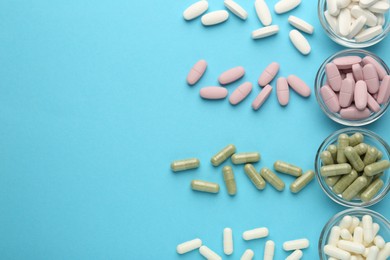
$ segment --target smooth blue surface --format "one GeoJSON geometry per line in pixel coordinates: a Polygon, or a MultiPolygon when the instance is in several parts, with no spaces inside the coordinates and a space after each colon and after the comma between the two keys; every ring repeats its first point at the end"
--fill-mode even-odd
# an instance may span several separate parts
{"type": "MultiPolygon", "coordinates": [[[[261,71],[273,60],[281,64],[280,76],[297,75],[312,85],[318,67],[325,58],[342,48],[326,37],[317,19],[315,1],[304,1],[295,11],[279,16],[273,13],[274,23],[281,26],[279,35],[254,42],[250,37],[251,31],[260,27],[251,1],[239,1],[250,15],[245,23],[232,15],[226,23],[210,28],[203,27],[198,19],[188,23],[183,20],[182,12],[192,1],[67,0],[5,0],[0,2],[0,255],[2,259],[202,259],[196,251],[179,257],[175,252],[176,244],[199,236],[211,248],[222,255],[222,229],[227,226],[234,228],[235,253],[226,259],[238,259],[246,248],[253,248],[257,260],[262,258],[265,239],[248,242],[241,240],[242,231],[265,225],[271,230],[269,238],[276,242],[276,259],[283,259],[287,254],[281,249],[282,241],[304,237],[310,238],[311,244],[303,259],[317,259],[317,241],[322,227],[331,216],[344,209],[328,199],[315,181],[298,195],[292,195],[288,189],[280,193],[269,186],[262,192],[256,190],[244,174],[242,166],[234,167],[238,188],[238,196],[228,197],[222,180],[221,167],[213,168],[208,159],[228,143],[234,143],[240,151],[260,151],[263,159],[255,167],[271,166],[276,159],[292,162],[306,169],[312,169],[317,148],[325,137],[342,126],[332,122],[320,110],[313,95],[305,100],[292,91],[289,105],[284,108],[278,105],[275,92],[259,111],[254,112],[250,105],[260,88],[255,84],[261,71]],[[247,72],[244,79],[227,87],[230,92],[245,79],[254,83],[254,90],[248,99],[235,108],[226,101],[202,101],[198,93],[202,86],[217,84],[217,76],[225,70],[238,65],[244,66],[247,72]],[[315,26],[315,34],[307,37],[314,49],[308,57],[301,56],[292,46],[288,38],[289,26],[286,19],[291,14],[304,18],[315,26]],[[173,174],[168,167],[172,160],[195,156],[201,160],[201,167],[195,171],[173,174]],[[192,65],[201,58],[207,59],[209,66],[206,73],[197,86],[186,86],[185,78],[192,65]],[[217,195],[196,193],[189,189],[190,181],[195,178],[218,182],[222,191],[217,195]]],[[[390,142],[390,112],[368,127],[390,142]]],[[[371,49],[390,64],[389,37],[371,49]]],[[[389,196],[372,208],[389,218],[389,196]]],[[[210,10],[223,9],[223,1],[210,1],[210,10]]],[[[288,186],[294,180],[288,176],[281,176],[288,186]]]]}

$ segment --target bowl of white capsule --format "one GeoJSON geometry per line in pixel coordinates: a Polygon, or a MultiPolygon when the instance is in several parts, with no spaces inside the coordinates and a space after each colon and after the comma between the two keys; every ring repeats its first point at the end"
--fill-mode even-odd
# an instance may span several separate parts
{"type": "Polygon", "coordinates": [[[390,7],[389,0],[318,0],[318,14],[320,22],[326,33],[332,40],[341,45],[351,48],[363,48],[371,46],[379,42],[385,38],[390,31],[389,11],[390,7]]]}
{"type": "Polygon", "coordinates": [[[352,208],[340,212],[335,215],[327,222],[322,231],[319,239],[318,248],[319,256],[320,260],[329,260],[333,259],[352,260],[362,259],[371,260],[386,260],[390,255],[390,223],[384,216],[372,210],[361,208],[352,208]]]}

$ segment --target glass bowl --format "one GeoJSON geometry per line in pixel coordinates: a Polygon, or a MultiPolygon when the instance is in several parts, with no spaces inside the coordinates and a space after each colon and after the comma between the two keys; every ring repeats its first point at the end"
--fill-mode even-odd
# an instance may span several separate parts
{"type": "Polygon", "coordinates": [[[316,177],[322,189],[327,196],[334,201],[339,204],[348,207],[366,207],[371,206],[381,201],[386,195],[390,189],[390,174],[389,169],[385,171],[381,178],[384,182],[384,184],[380,191],[368,202],[363,202],[362,200],[355,198],[350,201],[346,200],[340,195],[335,193],[329,185],[325,182],[325,178],[321,176],[320,171],[322,164],[320,157],[321,152],[325,151],[329,145],[337,143],[338,136],[341,134],[351,135],[357,132],[363,134],[364,138],[363,142],[373,146],[380,150],[383,154],[382,160],[384,159],[389,160],[390,156],[390,148],[388,144],[379,136],[373,132],[362,128],[353,127],[349,127],[336,131],[326,138],[320,146],[317,152],[315,160],[315,167],[316,177]]]}
{"type": "Polygon", "coordinates": [[[356,120],[352,120],[343,118],[337,113],[331,111],[327,106],[323,100],[320,91],[321,87],[326,84],[326,80],[325,67],[328,63],[337,58],[345,56],[359,56],[361,57],[370,56],[376,60],[386,70],[387,74],[390,74],[390,69],[383,60],[374,54],[370,52],[365,50],[353,49],[347,49],[336,53],[327,58],[321,65],[317,73],[315,80],[315,93],[317,101],[320,106],[322,110],[329,118],[338,123],[348,126],[360,126],[369,124],[377,120],[386,112],[388,108],[390,103],[390,98],[386,103],[381,105],[381,109],[377,112],[373,112],[369,117],[362,119],[356,120]]]}
{"type": "Polygon", "coordinates": [[[383,26],[383,32],[375,37],[369,40],[361,42],[357,42],[353,39],[349,39],[340,35],[336,34],[327,21],[323,12],[327,10],[326,0],[319,0],[317,8],[318,14],[319,19],[322,26],[329,38],[335,42],[343,46],[350,48],[365,48],[376,44],[385,38],[389,34],[390,30],[390,22],[389,20],[390,16],[389,11],[385,14],[385,23],[383,26]]]}
{"type": "Polygon", "coordinates": [[[378,233],[380,235],[384,238],[385,242],[390,240],[390,223],[385,217],[378,213],[374,211],[368,209],[360,208],[351,208],[338,213],[331,218],[325,225],[320,235],[318,244],[318,248],[319,256],[320,260],[325,260],[329,257],[322,251],[327,242],[332,227],[339,224],[343,217],[348,215],[358,217],[360,221],[363,215],[369,215],[373,218],[373,223],[377,223],[380,225],[380,229],[378,233]]]}

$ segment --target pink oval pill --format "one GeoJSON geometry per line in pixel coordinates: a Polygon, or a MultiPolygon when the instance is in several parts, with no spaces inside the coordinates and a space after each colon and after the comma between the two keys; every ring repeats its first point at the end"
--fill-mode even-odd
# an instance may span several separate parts
{"type": "Polygon", "coordinates": [[[280,104],[280,105],[284,106],[288,104],[289,100],[289,87],[287,81],[284,77],[279,77],[277,80],[276,87],[277,97],[280,104]]]}
{"type": "Polygon", "coordinates": [[[344,108],[340,110],[340,116],[345,119],[354,120],[364,119],[370,116],[371,112],[368,108],[366,108],[363,110],[359,110],[353,105],[347,108],[344,108]]]}
{"type": "Polygon", "coordinates": [[[291,75],[287,77],[287,79],[288,83],[291,88],[300,95],[304,97],[306,97],[310,96],[311,92],[310,88],[309,88],[303,80],[294,75],[291,75]]]}
{"type": "Polygon", "coordinates": [[[365,82],[366,82],[368,90],[369,93],[373,94],[379,91],[379,80],[377,72],[373,64],[368,64],[363,67],[363,77],[365,82]]]}
{"type": "Polygon", "coordinates": [[[339,99],[339,103],[341,107],[345,108],[350,106],[353,100],[354,96],[354,91],[355,85],[353,81],[349,78],[347,78],[342,81],[342,85],[340,90],[339,99]]]}
{"type": "Polygon", "coordinates": [[[204,60],[199,60],[191,69],[187,77],[187,82],[189,85],[193,85],[197,83],[203,75],[207,67],[207,62],[204,60]]]}
{"type": "Polygon", "coordinates": [[[224,72],[220,75],[218,79],[220,83],[220,84],[224,85],[229,84],[239,79],[244,76],[245,72],[245,69],[241,66],[237,66],[239,67],[235,67],[224,72]]]}
{"type": "Polygon", "coordinates": [[[325,71],[330,87],[335,91],[340,91],[342,80],[340,73],[337,67],[334,63],[328,63],[325,67],[325,71]]]}
{"type": "Polygon", "coordinates": [[[267,66],[260,76],[258,80],[258,84],[261,86],[265,86],[272,81],[278,72],[280,67],[278,63],[277,62],[273,62],[267,66]]]}
{"type": "Polygon", "coordinates": [[[213,86],[209,86],[211,87],[205,87],[201,89],[200,90],[200,96],[205,99],[222,99],[226,97],[228,93],[227,89],[223,87],[213,86]]]}
{"type": "Polygon", "coordinates": [[[229,98],[229,102],[233,105],[235,105],[239,103],[247,97],[252,90],[252,83],[248,82],[245,82],[235,89],[233,93],[231,94],[229,98]]]}
{"type": "Polygon", "coordinates": [[[367,101],[367,105],[370,110],[374,112],[378,112],[381,108],[380,106],[374,98],[368,93],[367,96],[368,97],[367,101]]]}
{"type": "Polygon", "coordinates": [[[352,67],[353,77],[354,75],[355,81],[362,80],[363,80],[363,72],[362,68],[360,64],[354,64],[352,67]]]}
{"type": "Polygon", "coordinates": [[[388,74],[387,73],[383,66],[377,61],[377,60],[370,56],[365,56],[362,61],[364,65],[371,64],[375,67],[376,70],[380,80],[383,80],[384,76],[388,74]]]}
{"type": "Polygon", "coordinates": [[[360,63],[362,60],[362,58],[358,56],[343,56],[345,57],[340,57],[333,60],[332,62],[336,65],[338,69],[348,69],[352,68],[353,65],[356,64],[360,63]]]}
{"type": "Polygon", "coordinates": [[[336,113],[340,111],[340,107],[338,98],[332,88],[327,85],[323,85],[325,86],[321,87],[320,92],[323,100],[330,111],[336,113]]]}
{"type": "Polygon", "coordinates": [[[261,106],[267,99],[271,93],[272,89],[272,87],[270,85],[266,85],[260,92],[253,102],[252,105],[252,107],[254,110],[258,110],[261,106]]]}
{"type": "Polygon", "coordinates": [[[351,79],[354,85],[355,83],[355,79],[352,72],[346,74],[346,78],[351,79]]]}
{"type": "Polygon", "coordinates": [[[377,101],[379,104],[383,104],[387,103],[390,97],[390,76],[388,75],[384,76],[384,77],[382,81],[378,92],[377,101]]]}
{"type": "Polygon", "coordinates": [[[356,108],[359,110],[364,110],[367,106],[367,101],[368,97],[367,86],[365,82],[363,81],[358,81],[355,86],[354,96],[354,100],[356,108]]]}

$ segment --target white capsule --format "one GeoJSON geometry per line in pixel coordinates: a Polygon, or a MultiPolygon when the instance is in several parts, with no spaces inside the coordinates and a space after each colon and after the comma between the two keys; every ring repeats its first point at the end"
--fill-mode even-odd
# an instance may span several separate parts
{"type": "Polygon", "coordinates": [[[240,260],[252,260],[253,256],[254,258],[254,252],[250,249],[249,249],[245,250],[245,251],[241,257],[240,260]]]}
{"type": "Polygon", "coordinates": [[[351,19],[351,14],[349,9],[347,8],[341,10],[339,15],[338,18],[339,31],[340,35],[345,36],[347,36],[348,35],[350,31],[351,19]]]}
{"type": "Polygon", "coordinates": [[[382,236],[377,235],[374,239],[374,244],[380,249],[384,248],[384,247],[386,243],[382,236]]]}
{"type": "Polygon", "coordinates": [[[351,2],[351,0],[337,0],[337,5],[339,9],[341,9],[345,8],[349,6],[351,2]]]}
{"type": "Polygon", "coordinates": [[[259,39],[267,37],[275,34],[278,33],[279,29],[279,26],[277,25],[272,25],[264,27],[263,27],[252,32],[252,38],[255,39],[259,39]]]}
{"type": "Polygon", "coordinates": [[[288,21],[291,25],[300,30],[306,33],[311,34],[313,33],[314,29],[314,27],[310,24],[303,20],[295,16],[291,15],[290,15],[288,19],[288,21]]]}
{"type": "Polygon", "coordinates": [[[389,256],[390,258],[390,242],[387,242],[384,248],[379,252],[376,260],[386,260],[389,256]]]}
{"type": "Polygon", "coordinates": [[[359,5],[363,8],[367,8],[371,6],[377,2],[379,0],[360,0],[359,3],[359,5]]]}
{"type": "Polygon", "coordinates": [[[376,26],[369,28],[362,31],[358,34],[355,37],[356,42],[363,42],[371,39],[379,35],[383,32],[383,27],[381,26],[376,26]]]}
{"type": "Polygon", "coordinates": [[[355,228],[359,226],[360,222],[359,218],[355,217],[353,217],[352,220],[351,227],[350,225],[349,230],[351,233],[352,235],[354,232],[355,228]]]}
{"type": "Polygon", "coordinates": [[[340,238],[341,230],[339,226],[335,226],[331,228],[330,234],[327,242],[328,244],[333,246],[337,246],[337,244],[340,238]]]}
{"type": "Polygon", "coordinates": [[[373,224],[372,217],[369,215],[365,215],[362,217],[363,233],[363,241],[368,244],[372,242],[374,238],[373,233],[373,224]]]}
{"type": "Polygon", "coordinates": [[[208,8],[208,1],[204,0],[201,0],[191,5],[187,8],[185,10],[183,13],[183,16],[185,20],[190,20],[194,19],[199,16],[203,14],[208,8]]]}
{"type": "Polygon", "coordinates": [[[348,229],[344,228],[345,229],[341,229],[340,236],[342,239],[352,241],[352,236],[348,229]]]}
{"type": "Polygon", "coordinates": [[[250,240],[262,238],[268,236],[269,233],[268,228],[262,227],[263,228],[258,228],[250,230],[244,232],[242,236],[244,240],[250,240]]]}
{"type": "Polygon", "coordinates": [[[183,254],[199,248],[202,244],[202,243],[201,239],[197,238],[189,241],[187,241],[178,245],[176,249],[178,254],[183,254]]]}
{"type": "Polygon", "coordinates": [[[210,260],[222,260],[222,258],[216,253],[206,246],[201,246],[199,249],[199,253],[207,259],[210,260]]]}
{"type": "Polygon", "coordinates": [[[361,227],[357,227],[354,229],[353,236],[353,242],[362,244],[363,242],[363,228],[361,227]]]}
{"type": "Polygon", "coordinates": [[[357,257],[353,255],[352,255],[350,259],[351,260],[357,260],[357,257]]]}
{"type": "Polygon", "coordinates": [[[368,19],[364,16],[361,16],[358,18],[353,22],[352,23],[350,27],[350,31],[347,37],[350,38],[352,38],[356,36],[363,28],[364,27],[367,20],[368,19]]]}
{"type": "Polygon", "coordinates": [[[223,232],[223,241],[224,253],[227,255],[231,255],[233,252],[233,238],[232,229],[230,228],[225,228],[223,232]]]}
{"type": "Polygon", "coordinates": [[[264,26],[269,26],[272,22],[272,17],[269,9],[268,6],[264,0],[256,0],[255,3],[255,7],[257,15],[261,22],[264,26]]]}
{"type": "Polygon", "coordinates": [[[337,259],[344,260],[350,260],[351,254],[348,252],[344,250],[340,249],[335,246],[329,245],[325,245],[324,249],[324,253],[329,256],[333,257],[337,259]]]}
{"type": "Polygon", "coordinates": [[[300,250],[295,250],[294,252],[290,254],[287,258],[284,259],[286,260],[300,260],[303,256],[303,252],[300,250]]]}
{"type": "Polygon", "coordinates": [[[371,246],[369,249],[366,259],[367,260],[377,260],[377,258],[379,251],[378,247],[374,246],[371,246]]]}
{"type": "Polygon", "coordinates": [[[265,246],[263,260],[273,260],[274,256],[275,247],[275,243],[271,240],[268,240],[265,244],[265,246]]]}
{"type": "Polygon", "coordinates": [[[347,215],[343,217],[339,224],[339,226],[342,230],[344,228],[349,229],[350,225],[351,227],[352,221],[352,217],[348,215],[347,215]]]}
{"type": "Polygon", "coordinates": [[[353,17],[357,19],[361,16],[365,16],[367,18],[366,25],[371,27],[376,25],[377,23],[377,17],[372,13],[371,12],[356,5],[351,9],[351,14],[353,17]]]}
{"type": "Polygon", "coordinates": [[[309,247],[309,240],[305,238],[301,239],[294,240],[288,241],[287,241],[283,243],[283,249],[286,251],[288,251],[302,249],[309,247]]]}
{"type": "Polygon", "coordinates": [[[390,7],[390,4],[386,1],[380,1],[376,3],[368,8],[368,10],[374,13],[383,14],[384,14],[389,11],[390,7]]]}
{"type": "Polygon", "coordinates": [[[289,36],[291,41],[297,50],[303,54],[303,55],[307,55],[311,52],[311,48],[309,43],[307,40],[299,31],[294,29],[290,31],[289,36]]]}
{"type": "Polygon", "coordinates": [[[345,240],[339,240],[337,246],[338,248],[342,249],[351,253],[359,254],[363,254],[365,250],[365,248],[362,244],[349,241],[345,240]]]}
{"type": "Polygon", "coordinates": [[[210,26],[218,24],[225,22],[228,18],[229,17],[229,13],[225,10],[217,10],[219,11],[214,11],[206,14],[201,17],[201,21],[203,25],[208,26],[210,26]]]}
{"type": "Polygon", "coordinates": [[[337,0],[326,0],[327,4],[327,9],[330,15],[335,16],[337,16],[339,14],[340,10],[338,7],[337,2],[337,0]]]}
{"type": "Polygon", "coordinates": [[[380,229],[380,227],[378,223],[373,223],[372,227],[373,231],[373,235],[374,239],[375,237],[378,233],[380,229]]]}
{"type": "Polygon", "coordinates": [[[336,34],[338,34],[338,29],[337,18],[329,14],[329,11],[325,11],[324,14],[325,18],[329,25],[336,34]]]}
{"type": "Polygon", "coordinates": [[[277,14],[280,14],[285,13],[297,7],[301,2],[301,0],[280,0],[275,4],[274,9],[277,14]]]}
{"type": "Polygon", "coordinates": [[[243,20],[246,20],[248,16],[248,14],[244,8],[242,7],[237,3],[232,0],[225,0],[224,3],[225,7],[231,11],[234,14],[238,17],[243,20]]]}

